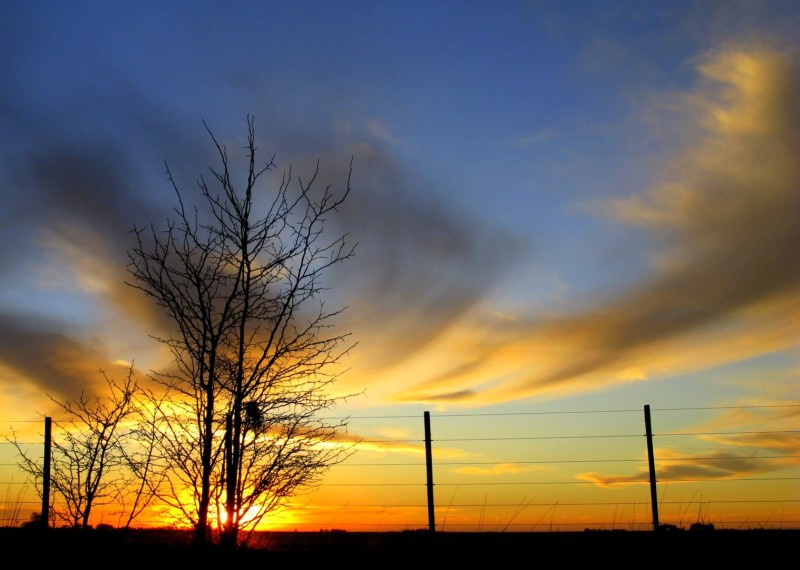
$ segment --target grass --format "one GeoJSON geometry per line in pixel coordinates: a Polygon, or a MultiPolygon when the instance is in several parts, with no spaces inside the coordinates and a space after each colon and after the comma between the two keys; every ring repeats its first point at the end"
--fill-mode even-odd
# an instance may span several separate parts
{"type": "Polygon", "coordinates": [[[26,485],[16,486],[12,479],[6,486],[5,498],[2,507],[2,516],[0,516],[0,527],[16,527],[21,525],[20,517],[26,493],[26,485]],[[12,490],[15,486],[19,487],[15,494],[12,490]]]}

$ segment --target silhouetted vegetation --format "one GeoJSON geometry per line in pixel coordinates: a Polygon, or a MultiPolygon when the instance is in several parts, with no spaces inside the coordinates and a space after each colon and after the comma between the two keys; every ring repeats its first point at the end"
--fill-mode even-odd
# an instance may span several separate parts
{"type": "Polygon", "coordinates": [[[157,339],[173,353],[173,369],[152,374],[169,395],[158,404],[152,442],[159,460],[168,474],[165,485],[151,490],[195,527],[197,542],[210,542],[212,527],[227,545],[237,545],[240,530],[253,530],[268,512],[272,512],[303,487],[315,484],[322,473],[348,455],[348,447],[330,444],[346,421],[322,421],[317,414],[344,399],[329,394],[341,358],[349,351],[348,334],[332,332],[340,308],[329,308],[321,298],[326,290],[324,273],[353,256],[354,248],[344,234],[327,238],[326,224],[350,193],[350,174],[338,195],[328,186],[317,188],[318,165],[306,182],[286,172],[274,192],[261,193],[258,181],[275,166],[272,158],[259,165],[253,119],[248,116],[248,133],[241,179],[231,170],[228,151],[207,128],[221,165],[211,169],[211,183],[199,177],[200,205],[190,207],[167,166],[167,175],[178,201],[165,227],[135,228],[136,246],[129,252],[131,285],[154,301],[174,327],[166,336],[157,339]]]}
{"type": "Polygon", "coordinates": [[[658,567],[667,563],[692,567],[727,563],[766,562],[795,555],[800,533],[796,530],[735,530],[665,533],[622,531],[516,533],[378,532],[277,532],[255,533],[249,546],[232,551],[211,544],[199,545],[193,541],[193,531],[77,529],[0,529],[0,546],[9,551],[33,553],[31,561],[61,563],[65,556],[82,567],[106,566],[110,560],[123,560],[129,565],[145,564],[166,567],[170,564],[190,565],[196,562],[204,567],[217,563],[226,565],[283,563],[294,566],[315,562],[352,567],[374,567],[386,564],[421,566],[434,562],[445,564],[449,567],[457,563],[470,567],[480,563],[518,563],[531,566],[559,564],[568,567],[578,564],[631,566],[656,562],[658,567]]]}
{"type": "MultiPolygon", "coordinates": [[[[149,464],[139,461],[135,470],[130,464],[135,452],[127,446],[141,446],[142,442],[128,423],[141,413],[136,397],[141,393],[131,365],[124,380],[114,379],[102,372],[107,390],[105,394],[93,396],[83,392],[74,400],[60,400],[50,396],[70,421],[50,443],[51,459],[48,485],[52,492],[48,515],[53,524],[89,528],[92,511],[95,506],[111,503],[129,506],[123,525],[129,525],[153,497],[146,486],[141,484],[141,476],[152,475],[149,464]]],[[[37,454],[32,455],[17,440],[14,430],[9,440],[17,449],[20,469],[29,475],[41,499],[43,495],[44,475],[43,459],[37,454]]],[[[36,513],[27,526],[41,526],[49,523],[40,513],[36,513]]]]}

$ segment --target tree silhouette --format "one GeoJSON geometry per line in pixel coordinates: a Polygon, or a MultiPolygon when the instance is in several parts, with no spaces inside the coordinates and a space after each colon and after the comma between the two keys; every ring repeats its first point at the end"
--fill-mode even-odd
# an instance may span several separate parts
{"type": "Polygon", "coordinates": [[[340,372],[338,364],[352,347],[348,334],[333,333],[334,321],[343,309],[328,309],[323,299],[325,271],[350,258],[355,251],[346,234],[327,238],[326,222],[349,195],[352,159],[344,190],[336,195],[330,187],[317,188],[318,162],[309,182],[294,179],[290,168],[272,193],[263,195],[257,186],[263,174],[274,169],[274,157],[258,166],[253,117],[247,116],[246,166],[241,189],[234,179],[227,149],[203,123],[217,151],[220,167],[211,169],[211,185],[199,177],[200,206],[188,208],[167,164],[167,177],[178,199],[166,228],[133,229],[138,243],[129,253],[131,285],[155,301],[175,327],[158,340],[171,350],[174,368],[153,375],[170,392],[169,405],[159,407],[160,426],[156,443],[170,474],[158,495],[192,521],[197,542],[208,543],[214,522],[225,544],[236,545],[242,529],[253,530],[261,520],[299,490],[318,481],[321,474],[348,454],[349,447],[331,444],[338,432],[346,428],[346,420],[322,421],[317,415],[343,399],[329,394],[340,372]]]}
{"type": "MultiPolygon", "coordinates": [[[[49,396],[66,414],[69,419],[61,422],[59,435],[52,438],[50,485],[53,492],[52,503],[49,507],[52,519],[74,528],[89,528],[93,508],[109,503],[122,504],[131,501],[135,507],[127,513],[126,527],[141,511],[141,506],[147,504],[152,497],[146,488],[133,486],[137,477],[130,471],[125,449],[132,433],[131,422],[138,412],[136,397],[140,390],[134,376],[134,368],[132,364],[124,381],[116,381],[102,372],[108,389],[104,395],[90,396],[83,391],[76,400],[60,400],[49,396]]],[[[15,445],[20,459],[20,468],[31,476],[41,499],[43,492],[43,467],[39,458],[31,457],[18,441],[12,430],[11,443],[15,445]]]]}

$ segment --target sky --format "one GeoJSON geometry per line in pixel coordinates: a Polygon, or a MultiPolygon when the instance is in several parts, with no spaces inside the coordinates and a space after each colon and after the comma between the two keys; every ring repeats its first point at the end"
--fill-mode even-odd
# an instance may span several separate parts
{"type": "MultiPolygon", "coordinates": [[[[120,374],[132,361],[143,371],[165,365],[165,353],[150,337],[165,326],[156,309],[124,283],[132,227],[165,221],[174,202],[164,162],[188,196],[216,158],[203,122],[239,159],[250,114],[264,160],[275,154],[276,175],[309,173],[319,160],[321,183],[342,189],[353,158],[352,191],[334,226],[358,240],[356,256],[330,278],[335,299],[348,307],[339,324],[357,342],[340,383],[343,392],[364,390],[341,411],[358,415],[436,412],[710,406],[763,406],[798,404],[800,360],[800,59],[798,2],[507,1],[73,2],[7,0],[0,4],[0,217],[0,417],[46,413],[53,402],[103,384],[98,369],[120,374]]],[[[797,430],[797,417],[780,410],[781,420],[797,430]]],[[[797,452],[800,441],[780,444],[797,452]]]]}

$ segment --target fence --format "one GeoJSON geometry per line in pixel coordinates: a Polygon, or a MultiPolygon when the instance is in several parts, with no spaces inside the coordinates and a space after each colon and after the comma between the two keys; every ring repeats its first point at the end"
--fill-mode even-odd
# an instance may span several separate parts
{"type": "MultiPolygon", "coordinates": [[[[350,416],[348,434],[359,441],[354,454],[328,471],[320,485],[296,497],[289,507],[270,518],[269,529],[315,531],[391,531],[433,528],[438,531],[509,532],[597,530],[649,530],[657,522],[668,527],[736,529],[800,528],[800,507],[797,415],[800,405],[727,407],[554,411],[510,411],[506,413],[418,413],[403,415],[350,416]],[[652,412],[652,431],[645,425],[652,412]]],[[[42,499],[15,460],[17,449],[5,438],[0,440],[0,488],[6,487],[5,504],[0,504],[0,526],[17,526],[41,510],[42,499]]],[[[2,420],[0,426],[21,434],[18,425],[24,425],[28,434],[20,444],[43,451],[43,419],[20,422],[2,420]]],[[[120,505],[103,505],[97,508],[92,522],[112,524],[120,518],[120,505]]],[[[136,526],[162,526],[165,519],[155,511],[136,518],[136,526]]],[[[55,419],[53,437],[58,437],[59,422],[55,419]]]]}

